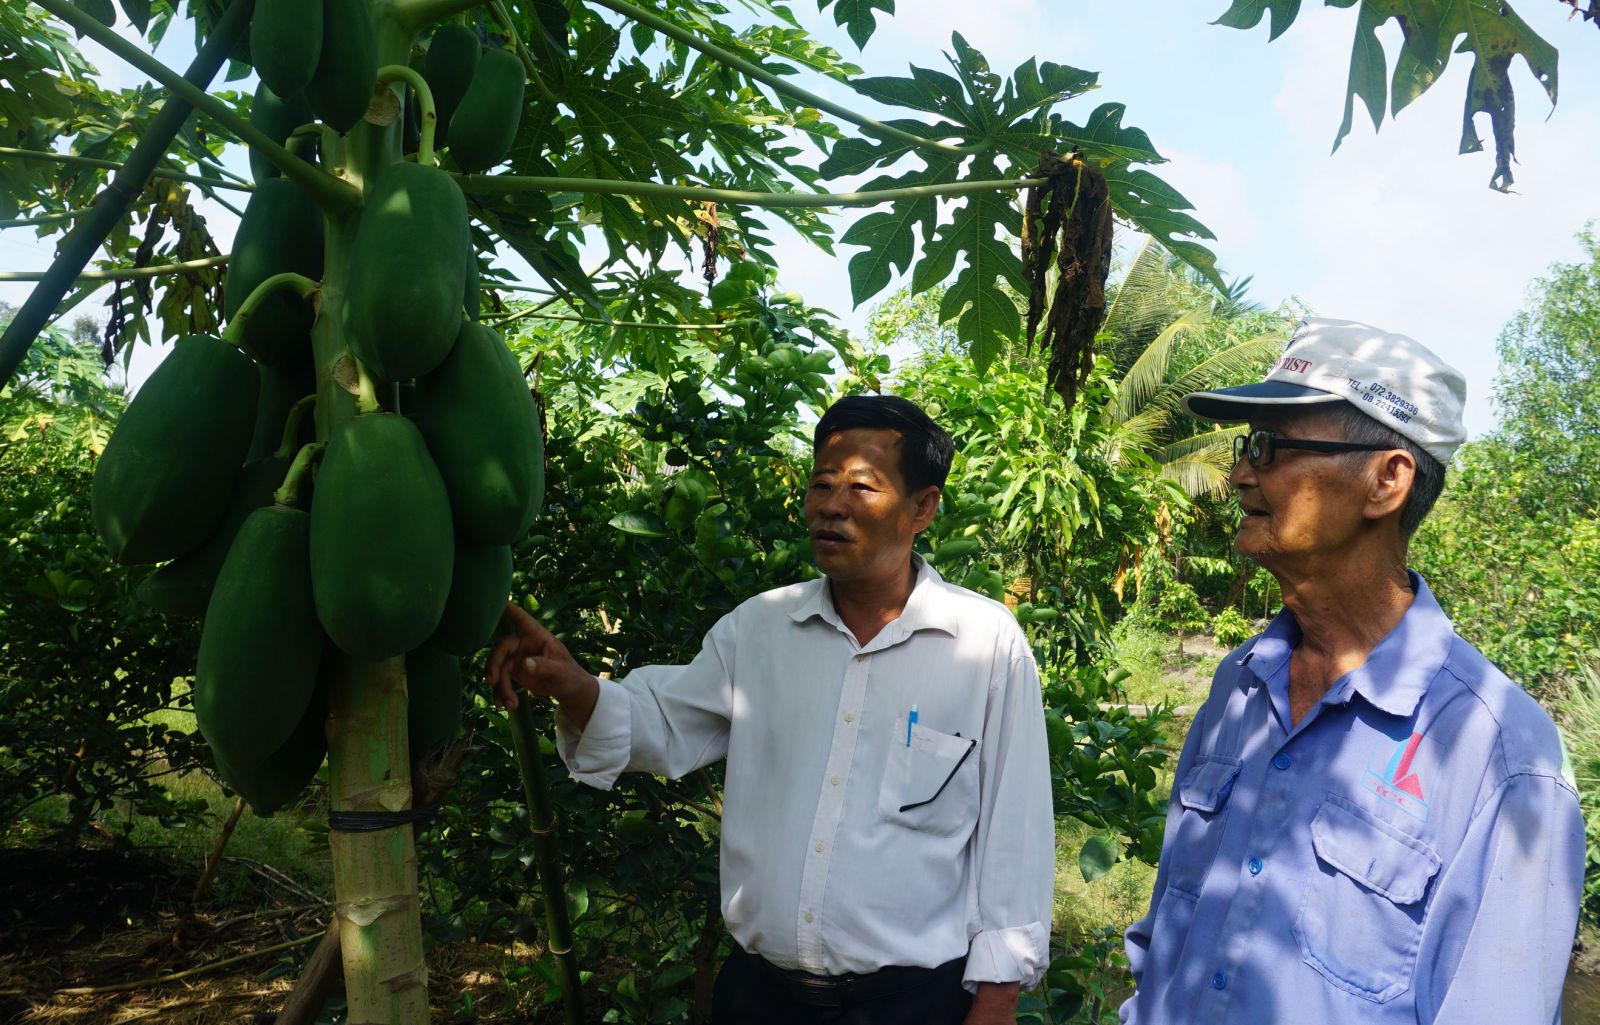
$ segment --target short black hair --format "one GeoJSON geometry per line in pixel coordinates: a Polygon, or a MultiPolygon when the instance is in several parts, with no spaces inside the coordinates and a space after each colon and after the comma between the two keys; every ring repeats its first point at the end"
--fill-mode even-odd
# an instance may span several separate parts
{"type": "Polygon", "coordinates": [[[952,463],[955,447],[952,437],[916,405],[905,398],[892,395],[853,395],[839,399],[825,411],[815,429],[813,451],[815,457],[830,436],[851,429],[893,429],[901,435],[900,470],[908,491],[915,492],[929,486],[943,488],[952,463]]]}
{"type": "MultiPolygon", "coordinates": [[[[1409,540],[1436,503],[1443,489],[1446,472],[1444,464],[1412,441],[1385,424],[1375,419],[1350,402],[1341,402],[1325,408],[1344,441],[1403,450],[1411,455],[1416,465],[1413,483],[1400,514],[1399,528],[1402,540],[1409,540]]],[[[1352,463],[1363,463],[1372,452],[1347,453],[1346,460],[1352,463]]]]}

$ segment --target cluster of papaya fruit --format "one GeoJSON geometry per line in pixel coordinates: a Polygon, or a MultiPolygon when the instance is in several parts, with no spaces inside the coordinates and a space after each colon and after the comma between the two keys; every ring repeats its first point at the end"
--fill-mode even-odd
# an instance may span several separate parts
{"type": "MultiPolygon", "coordinates": [[[[452,739],[461,725],[461,661],[489,643],[511,586],[511,543],[528,530],[543,500],[543,453],[539,413],[517,361],[495,330],[479,322],[477,266],[463,193],[425,148],[368,176],[359,215],[328,221],[310,196],[254,151],[255,189],[239,224],[224,286],[225,333],[180,339],[131,402],[98,464],[91,497],[96,529],[114,558],[129,564],[159,564],[139,588],[140,598],[164,613],[204,617],[192,698],[199,724],[225,782],[266,815],[298,795],[323,761],[330,680],[346,661],[406,660],[412,759],[452,739]],[[355,416],[322,409],[312,421],[319,394],[338,397],[351,378],[360,381],[355,416]],[[338,297],[323,295],[324,253],[338,253],[338,297]]],[[[251,29],[251,54],[261,78],[250,120],[276,140],[323,134],[313,118],[342,136],[388,93],[366,0],[259,0],[251,29]]],[[[524,67],[513,53],[483,50],[475,31],[449,25],[432,40],[422,84],[452,98],[452,156],[463,169],[482,170],[505,159],[520,120],[524,67]],[[494,88],[494,103],[477,95],[480,85],[494,88]]]]}

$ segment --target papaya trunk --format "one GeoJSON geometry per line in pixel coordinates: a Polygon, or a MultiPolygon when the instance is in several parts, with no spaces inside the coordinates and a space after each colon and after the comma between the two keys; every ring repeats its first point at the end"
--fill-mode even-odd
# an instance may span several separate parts
{"type": "MultiPolygon", "coordinates": [[[[339,929],[350,1025],[411,1025],[428,1022],[427,977],[423,958],[415,851],[411,829],[404,826],[364,832],[329,831],[339,929]]],[[[403,658],[378,662],[346,662],[334,676],[328,729],[331,808],[337,811],[396,812],[412,807],[403,658]]]]}
{"type": "MultiPolygon", "coordinates": [[[[424,961],[413,829],[403,826],[366,832],[330,831],[336,912],[350,1025],[422,1025],[429,1021],[427,975],[424,961]]],[[[407,692],[403,658],[378,661],[342,660],[333,678],[328,723],[330,802],[333,811],[376,812],[405,810],[413,803],[407,720],[407,692]]],[[[356,415],[355,399],[346,388],[344,314],[351,273],[351,246],[358,217],[346,216],[327,222],[320,313],[312,333],[317,373],[317,439],[326,443],[335,425],[356,415]]],[[[347,136],[345,176],[360,189],[400,157],[398,128],[361,122],[347,136]]],[[[405,63],[413,35],[396,28],[385,4],[373,4],[381,63],[405,63]]]]}
{"type": "Polygon", "coordinates": [[[567,1025],[581,1025],[585,1021],[580,974],[575,953],[560,859],[555,836],[555,824],[531,701],[525,699],[519,702],[511,717],[512,732],[523,783],[533,837],[536,867],[545,904],[549,948],[561,971],[563,1001],[567,1025]]]}

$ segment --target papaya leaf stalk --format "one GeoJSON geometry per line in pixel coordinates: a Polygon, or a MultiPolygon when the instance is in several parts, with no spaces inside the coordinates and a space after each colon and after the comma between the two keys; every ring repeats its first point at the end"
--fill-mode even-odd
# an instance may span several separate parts
{"type": "Polygon", "coordinates": [[[274,493],[274,504],[298,508],[300,504],[300,493],[314,463],[320,459],[326,447],[324,443],[312,442],[302,447],[287,472],[283,483],[274,493]]]}
{"type": "Polygon", "coordinates": [[[528,811],[535,856],[535,864],[544,901],[550,953],[556,958],[561,974],[564,1011],[568,1025],[583,1025],[584,1017],[581,976],[576,958],[559,851],[556,844],[556,823],[550,799],[537,727],[533,719],[532,701],[523,700],[511,714],[510,723],[528,811]]]}
{"type": "Polygon", "coordinates": [[[249,321],[262,303],[270,296],[281,290],[293,290],[303,299],[308,299],[320,289],[319,283],[297,273],[285,272],[270,276],[261,282],[241,304],[223,333],[223,340],[238,346],[249,321]]]}
{"type": "Polygon", "coordinates": [[[437,161],[434,152],[434,143],[437,127],[437,113],[431,90],[422,76],[412,68],[404,65],[387,65],[378,70],[377,81],[380,85],[403,80],[415,93],[418,101],[420,138],[417,153],[417,162],[431,166],[436,165],[437,161]]]}
{"type": "MultiPolygon", "coordinates": [[[[72,283],[100,281],[105,282],[156,277],[205,269],[226,264],[229,259],[228,253],[187,261],[161,264],[143,267],[125,267],[81,272],[72,279],[72,283]]],[[[40,272],[0,272],[0,282],[42,282],[51,279],[54,268],[40,272]]]]}
{"type": "Polygon", "coordinates": [[[279,447],[274,454],[276,459],[290,460],[295,453],[297,440],[303,419],[307,411],[314,408],[317,402],[317,395],[313,393],[298,400],[291,406],[285,418],[285,424],[279,447]]]}
{"type": "MultiPolygon", "coordinates": [[[[20,148],[0,146],[0,156],[14,157],[19,159],[42,161],[69,166],[77,166],[120,171],[132,164],[132,157],[126,162],[20,148]]],[[[155,168],[145,177],[186,182],[216,189],[249,192],[253,191],[253,186],[220,179],[189,174],[164,168],[155,168]]],[[[153,125],[143,138],[150,138],[155,126],[153,125]]],[[[73,216],[87,216],[87,211],[73,216]]],[[[6,226],[11,226],[12,222],[0,222],[6,226]]],[[[164,148],[157,158],[164,154],[164,148]]]]}
{"type": "Polygon", "coordinates": [[[1017,191],[1043,187],[1048,183],[1042,179],[1008,179],[974,180],[850,193],[768,192],[605,179],[507,175],[457,175],[457,181],[466,194],[502,195],[523,192],[588,193],[711,202],[769,208],[825,208],[870,206],[910,199],[956,196],[1001,191],[1017,191]]]}

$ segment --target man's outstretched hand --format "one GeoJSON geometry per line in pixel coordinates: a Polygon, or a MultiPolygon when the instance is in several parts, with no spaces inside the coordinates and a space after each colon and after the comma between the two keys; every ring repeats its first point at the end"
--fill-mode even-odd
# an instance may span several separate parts
{"type": "Polygon", "coordinates": [[[586,725],[600,690],[595,678],[578,664],[563,643],[515,603],[508,603],[504,618],[515,630],[495,643],[487,663],[486,678],[500,707],[514,709],[518,704],[517,687],[557,700],[580,729],[586,725]]]}

